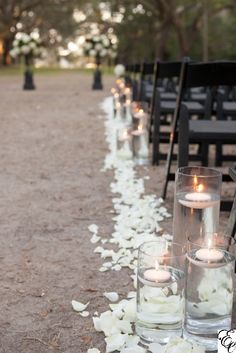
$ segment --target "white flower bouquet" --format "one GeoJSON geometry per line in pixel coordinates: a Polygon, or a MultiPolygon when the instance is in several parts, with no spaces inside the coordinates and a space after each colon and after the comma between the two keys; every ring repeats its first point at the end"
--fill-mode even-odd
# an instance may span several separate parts
{"type": "Polygon", "coordinates": [[[86,38],[84,46],[84,52],[86,56],[97,57],[101,57],[99,58],[106,57],[115,58],[117,55],[117,45],[115,40],[104,34],[100,35],[93,36],[89,35],[86,38]]]}
{"type": "Polygon", "coordinates": [[[13,42],[13,46],[10,52],[10,55],[14,58],[21,56],[27,56],[34,57],[39,56],[42,52],[42,42],[39,36],[38,32],[33,32],[29,34],[21,32],[18,32],[15,37],[14,41],[13,42]]]}

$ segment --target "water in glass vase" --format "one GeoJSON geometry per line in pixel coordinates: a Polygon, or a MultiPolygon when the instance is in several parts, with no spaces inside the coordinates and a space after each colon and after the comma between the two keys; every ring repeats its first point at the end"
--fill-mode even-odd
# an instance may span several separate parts
{"type": "Polygon", "coordinates": [[[145,273],[148,269],[143,270],[138,272],[137,304],[136,332],[139,336],[143,344],[147,344],[154,342],[163,343],[167,343],[171,336],[181,336],[183,331],[184,304],[184,272],[176,269],[172,267],[168,267],[168,271],[170,272],[170,277],[166,283],[158,283],[150,281],[146,278],[145,273]]]}
{"type": "Polygon", "coordinates": [[[174,212],[173,233],[175,242],[181,243],[182,244],[186,242],[186,238],[190,235],[196,234],[204,236],[204,234],[217,232],[219,224],[220,200],[219,195],[210,193],[198,193],[194,192],[190,193],[184,192],[176,195],[174,207],[174,212]]]}
{"type": "Polygon", "coordinates": [[[186,297],[186,310],[184,332],[184,336],[197,342],[205,346],[207,350],[212,351],[217,350],[217,336],[218,330],[224,329],[229,330],[231,327],[231,320],[233,300],[233,284],[232,275],[234,268],[234,257],[225,251],[221,250],[224,256],[216,263],[204,263],[197,258],[196,250],[193,250],[188,256],[187,280],[186,297]]]}

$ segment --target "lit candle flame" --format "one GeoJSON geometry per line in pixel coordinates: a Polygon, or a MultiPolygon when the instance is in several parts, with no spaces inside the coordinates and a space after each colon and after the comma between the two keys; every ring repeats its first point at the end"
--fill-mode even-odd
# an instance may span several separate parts
{"type": "Polygon", "coordinates": [[[143,109],[139,109],[139,113],[143,113],[145,111],[143,109]]]}
{"type": "Polygon", "coordinates": [[[123,135],[124,138],[128,137],[128,131],[126,130],[124,130],[123,135]]]}
{"type": "Polygon", "coordinates": [[[197,193],[198,192],[202,192],[204,189],[204,185],[202,184],[200,184],[196,186],[197,193]]]}
{"type": "Polygon", "coordinates": [[[139,125],[138,126],[138,130],[141,131],[143,130],[143,125],[141,124],[139,125]]]}
{"type": "Polygon", "coordinates": [[[202,184],[198,184],[198,179],[196,175],[195,174],[193,179],[194,189],[198,192],[202,192],[204,189],[204,185],[202,184]]]}
{"type": "Polygon", "coordinates": [[[131,104],[131,100],[129,99],[126,100],[126,105],[130,105],[131,104]]]}

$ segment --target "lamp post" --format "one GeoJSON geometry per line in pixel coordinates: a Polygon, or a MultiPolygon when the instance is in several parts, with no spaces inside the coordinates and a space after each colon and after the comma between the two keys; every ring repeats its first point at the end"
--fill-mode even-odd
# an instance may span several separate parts
{"type": "Polygon", "coordinates": [[[102,77],[102,73],[100,69],[101,61],[100,56],[98,53],[96,56],[96,69],[94,73],[94,79],[92,87],[93,90],[103,90],[102,77]]]}
{"type": "Polygon", "coordinates": [[[26,90],[35,90],[36,87],[35,86],[34,81],[32,67],[31,69],[33,58],[31,57],[33,56],[29,54],[24,56],[25,64],[24,81],[23,89],[26,90]]]}

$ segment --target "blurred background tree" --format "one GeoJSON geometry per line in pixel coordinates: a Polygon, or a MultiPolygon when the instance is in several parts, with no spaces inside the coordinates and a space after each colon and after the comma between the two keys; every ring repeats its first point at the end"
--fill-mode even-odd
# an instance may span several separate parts
{"type": "Polygon", "coordinates": [[[117,27],[118,36],[120,39],[120,53],[127,59],[128,55],[132,59],[138,56],[144,60],[148,58],[153,59],[156,57],[163,59],[176,59],[188,55],[197,59],[204,59],[229,56],[229,52],[234,53],[234,40],[233,35],[235,28],[235,24],[236,4],[235,0],[202,0],[198,1],[192,0],[113,0],[111,2],[114,10],[125,8],[123,21],[117,27]],[[218,46],[220,40],[222,45],[218,46]]]}
{"type": "Polygon", "coordinates": [[[54,49],[71,48],[73,55],[80,55],[76,49],[79,42],[77,38],[85,35],[96,22],[102,32],[114,33],[119,37],[118,61],[128,62],[140,60],[154,60],[157,56],[161,59],[172,60],[188,55],[197,60],[220,59],[236,59],[236,39],[235,35],[236,19],[236,0],[113,0],[107,1],[87,0],[0,0],[0,39],[2,43],[2,62],[6,65],[9,61],[9,53],[15,33],[19,31],[29,32],[34,29],[38,29],[47,46],[54,49]]]}

